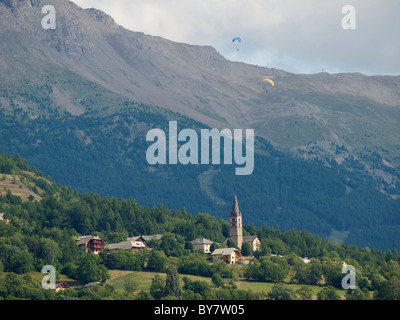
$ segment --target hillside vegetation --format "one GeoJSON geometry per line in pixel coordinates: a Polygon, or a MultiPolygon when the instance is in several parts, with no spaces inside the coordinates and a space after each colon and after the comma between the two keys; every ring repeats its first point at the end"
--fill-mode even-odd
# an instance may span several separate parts
{"type": "MultiPolygon", "coordinates": [[[[133,290],[135,283],[127,283],[128,292],[118,292],[110,285],[91,291],[84,289],[72,289],[57,293],[41,289],[39,282],[27,274],[32,271],[40,271],[43,266],[49,264],[55,266],[57,272],[83,284],[93,281],[106,282],[110,277],[109,270],[120,270],[164,272],[171,274],[177,271],[183,283],[179,298],[248,299],[309,298],[309,292],[304,288],[298,293],[283,284],[312,285],[322,286],[318,299],[336,299],[335,288],[341,289],[342,272],[342,260],[356,268],[357,289],[348,291],[344,296],[349,299],[400,299],[400,257],[395,249],[384,252],[379,250],[334,243],[305,231],[288,230],[284,232],[265,226],[257,228],[253,225],[244,225],[244,235],[258,235],[261,241],[261,249],[254,252],[249,265],[231,267],[223,262],[210,264],[208,255],[201,253],[193,253],[189,242],[198,237],[204,237],[222,244],[228,235],[228,222],[205,213],[193,215],[184,210],[171,210],[162,205],[152,208],[141,207],[134,199],[118,199],[114,197],[101,197],[95,193],[84,194],[37,177],[33,182],[44,191],[39,201],[32,199],[24,201],[17,195],[1,196],[0,209],[12,222],[12,226],[0,222],[0,269],[3,274],[0,280],[0,298],[47,299],[149,299],[172,298],[163,290],[166,286],[162,278],[153,277],[150,293],[142,290],[133,290]],[[135,235],[164,234],[161,242],[151,242],[152,250],[144,250],[134,254],[124,251],[110,253],[104,251],[97,255],[79,250],[75,242],[78,236],[84,234],[98,235],[108,243],[118,242],[135,235]],[[252,284],[243,289],[237,287],[234,282],[241,278],[252,281],[276,284],[269,294],[263,294],[257,290],[247,290],[252,284]],[[213,277],[212,285],[207,282],[185,278],[185,274],[213,277]],[[312,261],[306,265],[299,257],[307,257],[312,261]]],[[[13,170],[16,176],[28,169],[26,160],[2,154],[0,158],[0,167],[3,172],[13,170]]]]}
{"type": "Polygon", "coordinates": [[[151,143],[145,141],[146,133],[153,128],[160,128],[168,133],[168,121],[177,120],[179,130],[186,128],[199,130],[206,127],[181,115],[127,100],[114,100],[123,106],[121,111],[113,113],[89,112],[78,117],[63,115],[56,115],[32,119],[22,110],[15,110],[13,116],[0,109],[0,149],[10,154],[20,154],[46,175],[50,175],[57,182],[85,193],[93,192],[103,197],[108,195],[127,199],[133,198],[142,206],[153,207],[161,203],[171,209],[178,210],[184,207],[191,213],[206,212],[219,218],[224,217],[230,208],[232,195],[236,193],[241,201],[246,215],[245,222],[260,227],[264,224],[282,230],[294,229],[306,230],[326,238],[336,231],[347,235],[342,242],[386,250],[400,247],[400,199],[392,199],[376,189],[373,181],[360,174],[362,167],[356,159],[346,160],[353,169],[351,175],[333,161],[328,168],[321,160],[305,161],[276,150],[271,144],[260,138],[256,138],[256,149],[254,171],[250,176],[235,176],[234,165],[148,165],[145,152],[151,143]]]}

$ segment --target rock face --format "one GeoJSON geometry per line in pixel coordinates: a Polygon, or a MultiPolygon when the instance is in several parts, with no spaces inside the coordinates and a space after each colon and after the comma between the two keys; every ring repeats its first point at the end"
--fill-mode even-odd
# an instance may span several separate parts
{"type": "Polygon", "coordinates": [[[400,149],[398,143],[400,139],[400,77],[388,76],[367,76],[360,74],[332,74],[322,73],[309,75],[289,73],[285,71],[228,61],[210,46],[197,46],[173,42],[165,39],[127,30],[116,24],[110,16],[96,9],[82,9],[70,1],[54,0],[0,0],[0,80],[3,85],[11,85],[10,81],[25,82],[36,87],[57,87],[53,103],[74,111],[77,116],[86,110],[73,101],[82,98],[65,83],[66,75],[73,74],[116,94],[149,104],[156,105],[181,113],[216,128],[254,128],[255,134],[265,138],[282,150],[294,152],[307,159],[320,158],[328,164],[334,162],[339,163],[348,168],[360,168],[380,181],[380,187],[390,193],[397,194],[399,181],[400,149]],[[40,24],[45,15],[41,9],[46,5],[53,5],[56,11],[56,30],[44,30],[40,24]],[[275,88],[266,88],[262,81],[265,76],[274,76],[275,88]]]}

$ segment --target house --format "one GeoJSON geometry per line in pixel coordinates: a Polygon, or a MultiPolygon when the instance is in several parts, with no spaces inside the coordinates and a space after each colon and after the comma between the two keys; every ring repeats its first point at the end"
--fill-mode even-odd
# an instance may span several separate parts
{"type": "Polygon", "coordinates": [[[261,245],[261,242],[257,235],[253,236],[243,236],[243,243],[247,242],[250,243],[253,252],[259,249],[261,245]]]}
{"type": "Polygon", "coordinates": [[[243,257],[242,257],[238,259],[237,263],[240,264],[250,264],[250,262],[249,258],[243,257]]]}
{"type": "Polygon", "coordinates": [[[101,283],[97,281],[96,282],[92,282],[85,284],[85,288],[87,289],[91,289],[93,287],[97,285],[101,285],[101,283]]]}
{"type": "Polygon", "coordinates": [[[116,251],[119,249],[121,249],[133,252],[137,252],[140,250],[147,248],[149,249],[148,243],[146,242],[154,239],[160,241],[163,235],[161,234],[158,234],[154,235],[144,235],[140,236],[128,237],[127,240],[117,243],[115,243],[109,244],[105,247],[111,251],[116,251]]]}
{"type": "Polygon", "coordinates": [[[240,252],[240,251],[235,248],[220,248],[214,250],[211,255],[213,259],[213,262],[218,262],[223,261],[229,264],[233,264],[237,262],[242,256],[240,252]]]}
{"type": "Polygon", "coordinates": [[[163,235],[161,234],[157,234],[155,235],[142,235],[141,238],[143,238],[145,241],[149,241],[154,239],[159,240],[161,240],[163,235]]]}
{"type": "Polygon", "coordinates": [[[306,257],[300,257],[301,260],[305,263],[306,263],[306,264],[311,262],[311,260],[306,257]]]}
{"type": "Polygon", "coordinates": [[[129,238],[125,241],[124,241],[117,243],[108,244],[106,247],[108,249],[112,252],[121,249],[133,252],[133,253],[148,247],[145,240],[141,237],[131,237],[133,238],[129,238]]]}
{"type": "Polygon", "coordinates": [[[5,215],[5,213],[0,213],[0,220],[5,221],[5,223],[11,225],[11,223],[12,225],[11,220],[7,219],[5,215]]]}
{"type": "Polygon", "coordinates": [[[61,283],[56,283],[54,291],[59,292],[57,291],[64,290],[70,288],[70,286],[65,282],[59,282],[61,283]]]}
{"type": "Polygon", "coordinates": [[[96,255],[97,254],[104,250],[106,245],[104,241],[97,236],[93,236],[89,235],[87,236],[80,236],[76,241],[77,244],[79,248],[85,250],[85,252],[93,251],[96,255]]]}
{"type": "Polygon", "coordinates": [[[192,243],[194,252],[198,252],[199,249],[201,249],[206,253],[210,253],[211,251],[211,246],[214,242],[205,238],[197,238],[194,240],[190,242],[192,243]]]}
{"type": "Polygon", "coordinates": [[[131,241],[132,243],[132,251],[135,252],[136,252],[142,249],[147,248],[148,248],[148,246],[145,239],[141,236],[137,237],[133,237],[127,238],[127,241],[131,241]]]}

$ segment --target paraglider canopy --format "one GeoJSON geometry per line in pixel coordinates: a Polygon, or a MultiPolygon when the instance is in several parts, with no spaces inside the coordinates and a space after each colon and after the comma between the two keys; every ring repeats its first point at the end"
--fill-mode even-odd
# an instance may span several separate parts
{"type": "MultiPolygon", "coordinates": [[[[235,39],[234,37],[232,41],[234,44],[236,40],[239,45],[240,42],[241,44],[241,38],[239,37],[235,37],[235,39]]],[[[237,46],[237,51],[239,51],[238,45],[237,46]]]]}
{"type": "Polygon", "coordinates": [[[265,78],[264,77],[263,82],[269,82],[274,88],[274,83],[271,79],[267,78],[265,78]]]}

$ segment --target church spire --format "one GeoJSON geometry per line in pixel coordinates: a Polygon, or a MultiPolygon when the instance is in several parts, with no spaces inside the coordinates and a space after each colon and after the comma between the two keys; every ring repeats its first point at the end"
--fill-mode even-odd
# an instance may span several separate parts
{"type": "Polygon", "coordinates": [[[235,195],[233,205],[231,213],[231,216],[236,216],[240,215],[240,211],[239,210],[237,198],[236,193],[235,195]]]}
{"type": "Polygon", "coordinates": [[[230,225],[230,238],[236,243],[239,248],[241,248],[243,240],[242,229],[242,215],[239,209],[236,193],[235,195],[232,210],[229,217],[230,225]]]}

